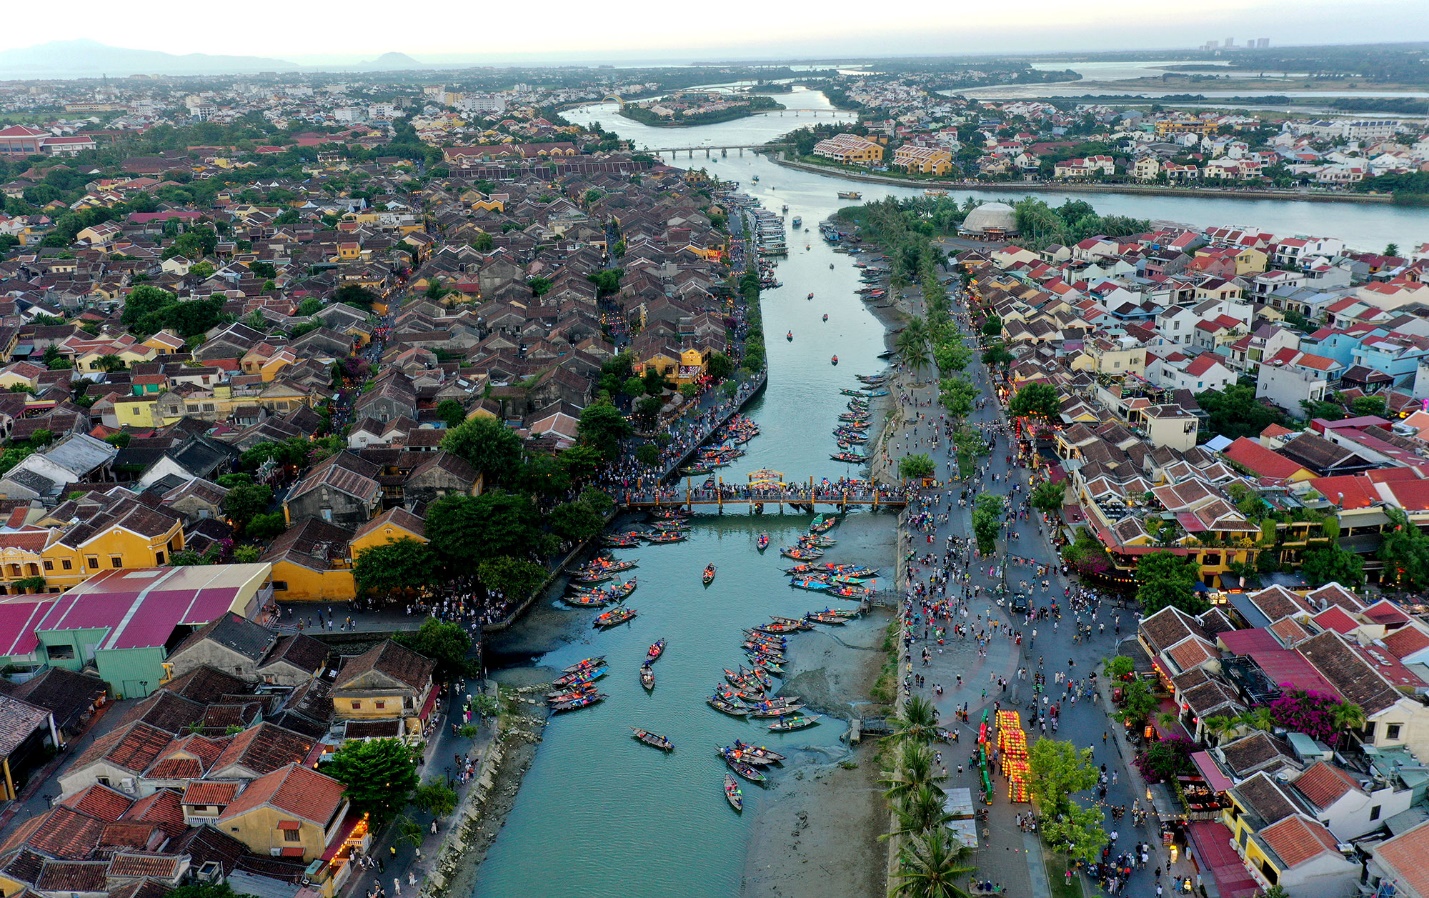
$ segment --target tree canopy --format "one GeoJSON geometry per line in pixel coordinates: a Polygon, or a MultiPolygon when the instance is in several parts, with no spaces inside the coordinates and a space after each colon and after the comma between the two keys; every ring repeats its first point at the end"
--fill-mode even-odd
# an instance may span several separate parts
{"type": "Polygon", "coordinates": [[[603,461],[611,461],[619,455],[622,441],[630,436],[633,431],[631,424],[621,412],[608,402],[595,402],[582,411],[578,426],[578,439],[581,445],[594,449],[603,461]]]}
{"type": "Polygon", "coordinates": [[[473,640],[461,624],[428,617],[418,631],[405,631],[395,636],[395,641],[437,663],[434,678],[446,682],[459,677],[472,675],[474,663],[468,656],[473,640]]]}
{"type": "Polygon", "coordinates": [[[520,437],[502,422],[490,417],[480,416],[463,422],[448,432],[441,441],[440,448],[465,460],[484,476],[487,486],[507,483],[517,471],[523,457],[520,437]]]}
{"type": "Polygon", "coordinates": [[[1048,384],[1033,383],[1025,386],[1014,395],[1008,406],[1009,413],[1014,416],[1038,418],[1049,421],[1059,417],[1061,402],[1060,396],[1056,388],[1048,384]]]}
{"type": "Polygon", "coordinates": [[[1144,614],[1149,616],[1168,606],[1174,606],[1192,615],[1205,611],[1210,605],[1194,591],[1199,578],[1199,565],[1193,557],[1178,555],[1168,551],[1155,551],[1142,556],[1137,566],[1138,599],[1142,605],[1144,614]]]}
{"type": "Polygon", "coordinates": [[[344,743],[322,771],[346,786],[346,796],[355,811],[369,813],[379,827],[392,819],[408,802],[419,782],[415,761],[409,748],[399,739],[377,739],[368,741],[352,740],[344,743]]]}
{"type": "Polygon", "coordinates": [[[1285,414],[1280,410],[1257,399],[1254,386],[1235,384],[1227,387],[1223,390],[1209,390],[1195,395],[1198,403],[1208,416],[1205,431],[1231,438],[1245,437],[1256,438],[1269,424],[1285,424],[1285,414]]]}
{"type": "Polygon", "coordinates": [[[356,556],[353,563],[353,577],[359,593],[393,594],[408,589],[419,589],[435,583],[435,555],[427,543],[406,537],[365,549],[356,556]]]}
{"type": "Polygon", "coordinates": [[[453,495],[442,498],[432,505],[428,513],[425,530],[433,550],[449,570],[468,570],[476,559],[505,555],[516,557],[548,554],[549,544],[547,537],[539,528],[540,520],[529,497],[495,489],[478,496],[453,495]]]}

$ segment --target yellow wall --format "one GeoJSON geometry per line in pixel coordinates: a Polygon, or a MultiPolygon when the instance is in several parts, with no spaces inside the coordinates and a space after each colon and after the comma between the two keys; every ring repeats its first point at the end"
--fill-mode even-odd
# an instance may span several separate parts
{"type": "Polygon", "coordinates": [[[355,597],[355,583],[350,569],[336,569],[319,572],[285,560],[273,563],[272,578],[275,584],[274,593],[275,600],[308,601],[347,601],[355,597]],[[277,583],[286,583],[286,589],[277,589],[277,583]]]}
{"type": "Polygon", "coordinates": [[[326,849],[324,828],[307,820],[300,820],[299,841],[292,842],[286,841],[284,832],[278,829],[278,822],[298,819],[293,816],[266,806],[261,806],[237,817],[221,821],[220,827],[223,832],[241,841],[257,854],[267,856],[272,848],[287,849],[299,847],[303,850],[302,859],[307,863],[320,858],[326,849]]]}
{"type": "Polygon", "coordinates": [[[351,541],[349,555],[355,559],[365,550],[384,545],[404,538],[423,543],[428,542],[425,537],[389,523],[362,536],[351,541]]]}
{"type": "Polygon", "coordinates": [[[333,695],[333,705],[337,717],[341,719],[366,720],[373,719],[382,720],[408,716],[403,712],[404,693],[400,690],[381,692],[375,691],[367,691],[359,697],[333,695]],[[384,707],[378,707],[378,702],[382,702],[384,707]]]}

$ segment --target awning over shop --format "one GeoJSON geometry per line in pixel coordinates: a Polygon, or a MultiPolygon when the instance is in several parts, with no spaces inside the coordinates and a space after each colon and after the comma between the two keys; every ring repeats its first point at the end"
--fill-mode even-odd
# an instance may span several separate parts
{"type": "Polygon", "coordinates": [[[1218,767],[1207,751],[1199,751],[1191,754],[1191,759],[1200,773],[1205,779],[1207,785],[1218,794],[1227,791],[1234,785],[1231,781],[1218,767]]]}
{"type": "Polygon", "coordinates": [[[1201,869],[1213,878],[1221,898],[1251,898],[1259,893],[1259,887],[1232,846],[1232,833],[1223,823],[1203,821],[1189,824],[1186,828],[1191,848],[1201,869]]]}
{"type": "Polygon", "coordinates": [[[440,690],[434,687],[429,692],[428,696],[418,715],[418,716],[425,724],[429,719],[440,690]]]}

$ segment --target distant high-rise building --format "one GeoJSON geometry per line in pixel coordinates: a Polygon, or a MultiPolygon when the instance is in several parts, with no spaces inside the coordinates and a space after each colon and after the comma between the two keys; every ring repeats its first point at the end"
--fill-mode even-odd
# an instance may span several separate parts
{"type": "Polygon", "coordinates": [[[1227,37],[1224,41],[1224,46],[1227,50],[1234,47],[1234,37],[1227,37]]]}
{"type": "Polygon", "coordinates": [[[1205,45],[1203,49],[1210,51],[1218,50],[1219,42],[1215,40],[1209,40],[1205,45]]]}
{"type": "Polygon", "coordinates": [[[1270,38],[1258,38],[1255,42],[1255,47],[1258,49],[1265,49],[1269,48],[1270,42],[1270,38]]]}

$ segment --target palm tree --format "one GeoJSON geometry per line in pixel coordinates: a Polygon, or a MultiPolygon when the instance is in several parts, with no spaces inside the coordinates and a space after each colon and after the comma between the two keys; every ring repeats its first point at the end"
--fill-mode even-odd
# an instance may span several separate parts
{"type": "Polygon", "coordinates": [[[932,752],[926,745],[910,742],[904,744],[893,773],[880,781],[887,789],[884,794],[885,798],[896,804],[919,789],[934,782],[937,776],[933,768],[934,760],[932,752]]]}
{"type": "Polygon", "coordinates": [[[921,696],[913,696],[907,701],[901,714],[893,720],[894,728],[891,738],[897,741],[912,741],[926,745],[938,738],[937,710],[929,700],[921,696]]]}
{"type": "Polygon", "coordinates": [[[901,851],[892,894],[901,898],[969,898],[969,893],[964,886],[975,867],[965,861],[969,850],[964,845],[954,842],[950,832],[942,827],[935,831],[911,838],[901,851]]]}
{"type": "Polygon", "coordinates": [[[1269,709],[1265,707],[1257,707],[1242,713],[1237,719],[1240,724],[1249,729],[1259,730],[1265,732],[1270,732],[1274,727],[1274,721],[1269,709]]]}
{"type": "Polygon", "coordinates": [[[1351,730],[1362,730],[1368,721],[1362,706],[1352,702],[1341,702],[1330,707],[1329,711],[1333,725],[1337,731],[1336,742],[1341,741],[1351,730]]]}
{"type": "Polygon", "coordinates": [[[879,837],[885,839],[895,836],[913,836],[932,833],[941,830],[954,818],[945,808],[946,794],[937,785],[927,784],[905,797],[902,802],[894,805],[893,811],[897,819],[897,825],[894,831],[879,837]]]}
{"type": "MultiPolygon", "coordinates": [[[[900,360],[916,373],[927,365],[929,361],[928,343],[926,333],[922,331],[915,332],[911,325],[899,334],[895,342],[895,350],[900,360]]],[[[922,319],[913,319],[917,321],[922,319]]]]}
{"type": "Polygon", "coordinates": [[[104,354],[96,361],[95,365],[101,372],[110,373],[122,370],[126,367],[126,363],[121,357],[111,354],[104,354]]]}
{"type": "Polygon", "coordinates": [[[1239,718],[1226,715],[1214,715],[1202,720],[1202,726],[1207,735],[1215,737],[1217,744],[1240,725],[1239,718]]]}

